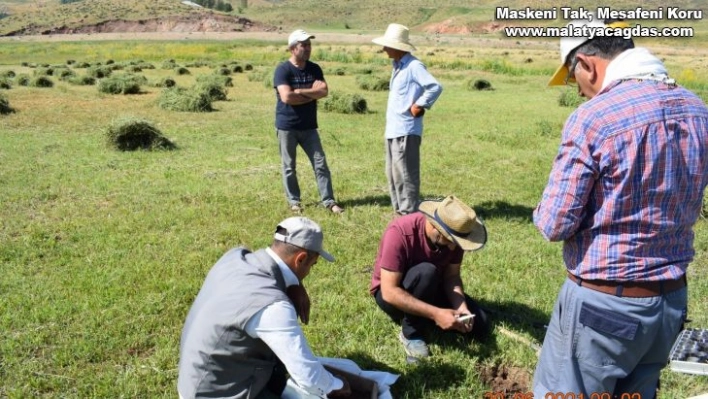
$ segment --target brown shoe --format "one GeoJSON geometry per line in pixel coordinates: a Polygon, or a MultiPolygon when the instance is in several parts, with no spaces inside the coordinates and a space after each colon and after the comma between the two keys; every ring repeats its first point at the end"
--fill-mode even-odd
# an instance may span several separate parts
{"type": "Polygon", "coordinates": [[[303,212],[303,208],[301,204],[300,203],[296,203],[291,205],[290,210],[294,213],[295,213],[299,214],[303,212]]]}

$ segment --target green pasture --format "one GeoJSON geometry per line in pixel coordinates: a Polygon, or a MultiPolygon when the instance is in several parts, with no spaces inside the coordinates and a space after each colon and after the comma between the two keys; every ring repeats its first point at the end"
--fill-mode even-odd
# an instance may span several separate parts
{"type": "MultiPolygon", "coordinates": [[[[210,74],[222,63],[252,64],[253,70],[233,74],[226,101],[213,102],[214,113],[170,112],[157,106],[161,89],[148,84],[136,95],[104,95],[94,86],[73,85],[52,76],[53,88],[32,88],[10,83],[11,89],[0,89],[15,112],[0,116],[0,341],[0,398],[175,398],[179,340],[184,318],[208,270],[227,249],[242,245],[255,249],[269,245],[276,222],[291,215],[284,197],[273,120],[275,95],[266,83],[276,63],[287,56],[282,47],[266,42],[125,42],[1,43],[0,76],[7,71],[31,76],[43,64],[51,66],[80,63],[149,63],[156,67],[139,72],[151,83],[171,76],[179,87],[191,87],[199,75],[210,74]],[[148,120],[179,147],[173,151],[118,152],[106,145],[106,128],[122,116],[148,120]],[[169,59],[182,66],[201,59],[206,65],[188,68],[190,75],[179,75],[160,66],[169,59]]],[[[538,344],[564,276],[560,244],[545,242],[530,218],[546,182],[564,121],[573,109],[558,105],[565,89],[545,87],[558,55],[544,46],[464,47],[429,45],[418,52],[444,87],[443,95],[426,117],[422,151],[422,194],[426,199],[455,194],[474,207],[488,225],[489,243],[484,250],[466,255],[462,269],[466,290],[491,311],[496,328],[489,343],[466,343],[453,336],[443,336],[431,346],[433,358],[416,366],[406,365],[395,327],[367,294],[371,271],[381,233],[392,217],[384,173],[383,135],[387,92],[360,90],[356,78],[363,74],[388,76],[390,65],[376,46],[315,42],[312,59],[322,65],[332,92],[361,95],[368,102],[367,114],[319,113],[320,133],[332,172],[335,195],[347,212],[337,217],[317,205],[318,197],[311,169],[302,151],[298,163],[306,215],[323,225],[326,247],[337,259],[336,263],[319,262],[305,282],[312,298],[312,318],[304,330],[316,355],[354,359],[362,368],[383,370],[402,375],[393,388],[395,398],[484,398],[494,387],[481,376],[494,367],[513,368],[532,374],[537,358],[532,348],[499,332],[502,327],[538,344]],[[493,90],[469,90],[470,83],[480,78],[491,82],[493,90]]],[[[708,223],[702,218],[696,226],[696,258],[689,270],[691,327],[708,329],[708,223]]],[[[664,47],[661,54],[672,74],[705,96],[708,91],[707,65],[689,51],[664,47]]],[[[664,371],[660,398],[683,398],[708,391],[708,378],[664,371]]],[[[69,66],[81,76],[87,71],[69,66]]]]}

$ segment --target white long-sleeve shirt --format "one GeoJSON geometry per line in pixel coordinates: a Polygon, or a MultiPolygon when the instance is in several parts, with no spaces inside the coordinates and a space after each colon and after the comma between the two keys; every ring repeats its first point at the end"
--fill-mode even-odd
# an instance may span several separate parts
{"type": "MultiPolygon", "coordinates": [[[[278,301],[264,308],[253,316],[245,326],[245,332],[251,337],[261,339],[278,357],[284,365],[294,382],[309,393],[325,398],[327,393],[343,388],[343,382],[330,374],[317,359],[311,350],[297,319],[297,313],[292,303],[288,301],[278,301]]],[[[300,284],[297,277],[278,255],[269,248],[265,251],[275,260],[283,275],[287,287],[300,284]]]]}

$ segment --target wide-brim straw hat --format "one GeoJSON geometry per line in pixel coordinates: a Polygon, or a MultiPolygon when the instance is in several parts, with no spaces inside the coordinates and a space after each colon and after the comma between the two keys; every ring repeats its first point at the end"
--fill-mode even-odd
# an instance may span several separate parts
{"type": "Polygon", "coordinates": [[[384,36],[373,39],[372,42],[379,45],[407,52],[415,51],[417,49],[410,43],[409,36],[409,29],[405,26],[393,23],[388,26],[384,36]]]}
{"type": "Polygon", "coordinates": [[[449,196],[441,201],[424,201],[419,204],[419,211],[424,213],[433,226],[450,241],[456,243],[459,247],[465,251],[473,251],[481,249],[486,243],[487,239],[487,232],[483,221],[479,218],[474,210],[454,196],[449,196]]]}

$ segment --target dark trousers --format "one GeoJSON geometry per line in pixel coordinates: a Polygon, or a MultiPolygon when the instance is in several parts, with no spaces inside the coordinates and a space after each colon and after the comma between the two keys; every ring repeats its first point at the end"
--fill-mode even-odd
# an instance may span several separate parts
{"type": "MultiPolygon", "coordinates": [[[[402,280],[402,288],[414,297],[422,301],[441,308],[452,308],[449,300],[443,290],[441,274],[435,266],[429,263],[421,263],[409,269],[402,280]]],[[[392,305],[384,301],[380,289],[375,294],[375,299],[378,305],[393,321],[402,326],[403,335],[409,339],[422,339],[425,331],[432,327],[436,327],[433,321],[427,318],[405,313],[392,305]]],[[[489,320],[487,315],[471,297],[465,294],[465,299],[467,307],[475,316],[472,330],[468,333],[472,338],[481,340],[487,337],[490,332],[489,320]]]]}

